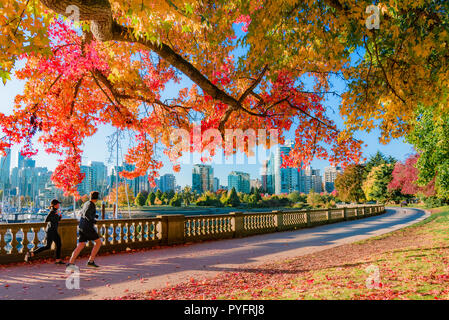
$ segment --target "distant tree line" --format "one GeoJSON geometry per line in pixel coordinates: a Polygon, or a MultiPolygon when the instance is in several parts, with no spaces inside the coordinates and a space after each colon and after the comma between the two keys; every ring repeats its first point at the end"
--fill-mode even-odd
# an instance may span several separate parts
{"type": "Polygon", "coordinates": [[[368,161],[364,164],[351,165],[345,168],[344,172],[338,175],[335,182],[336,192],[334,193],[341,201],[348,202],[360,202],[397,203],[414,201],[423,203],[430,207],[438,206],[447,203],[448,199],[437,195],[434,180],[428,181],[419,181],[420,171],[417,165],[420,156],[416,154],[409,157],[403,162],[398,161],[390,156],[377,152],[374,156],[370,157],[368,161]]]}

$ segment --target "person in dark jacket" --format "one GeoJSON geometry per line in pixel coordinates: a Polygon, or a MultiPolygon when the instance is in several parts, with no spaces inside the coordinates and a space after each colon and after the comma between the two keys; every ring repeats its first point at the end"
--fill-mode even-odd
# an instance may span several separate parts
{"type": "Polygon", "coordinates": [[[94,259],[100,248],[102,243],[100,238],[94,226],[96,224],[98,216],[96,213],[96,205],[95,205],[99,198],[99,192],[94,191],[90,193],[90,201],[84,203],[81,214],[78,230],[79,235],[78,240],[78,245],[73,252],[71,257],[67,266],[73,266],[76,259],[85,246],[88,241],[93,241],[95,244],[91,252],[90,258],[87,263],[87,266],[92,267],[100,267],[94,263],[94,259]]]}
{"type": "Polygon", "coordinates": [[[56,199],[52,199],[50,207],[50,211],[45,220],[47,224],[46,231],[46,245],[35,250],[28,252],[25,256],[25,261],[29,262],[35,255],[47,250],[51,249],[52,243],[54,242],[56,247],[55,254],[56,261],[54,262],[57,264],[65,264],[61,259],[61,240],[60,236],[58,232],[58,226],[62,216],[58,210],[61,203],[56,199]]]}

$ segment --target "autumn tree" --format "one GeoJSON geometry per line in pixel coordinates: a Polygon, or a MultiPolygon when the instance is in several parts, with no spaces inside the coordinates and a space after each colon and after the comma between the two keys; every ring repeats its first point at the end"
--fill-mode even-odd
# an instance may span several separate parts
{"type": "Polygon", "coordinates": [[[404,162],[397,162],[392,173],[392,179],[388,186],[388,190],[399,190],[402,194],[415,196],[420,194],[426,197],[430,197],[435,196],[435,179],[430,180],[427,185],[423,186],[418,185],[418,181],[419,171],[416,166],[419,156],[418,154],[415,154],[406,159],[404,162]]]}
{"type": "MultiPolygon", "coordinates": [[[[379,4],[380,28],[368,27],[366,9],[373,1],[326,0],[222,1],[174,0],[170,1],[76,0],[3,0],[0,9],[0,77],[7,82],[17,59],[23,59],[24,67],[17,71],[16,77],[26,81],[24,93],[16,98],[15,109],[11,115],[0,114],[0,122],[5,138],[0,141],[0,151],[14,144],[22,144],[24,156],[37,154],[31,139],[37,135],[46,152],[58,155],[60,162],[53,175],[53,181],[68,194],[77,194],[77,186],[84,177],[80,170],[83,142],[97,131],[99,126],[107,124],[134,133],[136,144],[127,153],[125,161],[135,166],[134,172],[124,171],[120,174],[127,179],[148,173],[152,186],[162,163],[155,156],[155,145],[162,144],[171,160],[175,161],[185,152],[207,150],[212,155],[223,145],[219,138],[190,141],[188,149],[180,151],[172,147],[179,140],[171,138],[174,127],[193,133],[199,118],[199,130],[215,129],[222,135],[229,129],[256,130],[256,144],[266,145],[271,141],[257,130],[277,129],[282,144],[285,132],[294,130],[295,146],[282,165],[298,167],[308,165],[313,158],[328,158],[332,164],[359,162],[361,141],[351,138],[352,131],[380,127],[382,143],[410,131],[415,109],[420,105],[438,105],[441,113],[447,111],[447,81],[448,2],[444,0],[399,1],[387,0],[379,4]],[[347,91],[343,93],[340,112],[346,121],[346,130],[342,131],[327,117],[322,101],[333,92],[331,80],[335,77],[348,81],[347,91]],[[189,78],[191,84],[166,100],[161,98],[167,84],[189,78]],[[80,20],[74,25],[62,20],[60,15],[80,20]]],[[[238,147],[250,155],[253,145],[248,142],[238,147]]],[[[234,147],[226,152],[235,153],[238,148],[234,147]]]]}
{"type": "Polygon", "coordinates": [[[308,193],[307,198],[307,204],[311,206],[313,208],[317,208],[321,205],[323,204],[322,198],[321,198],[320,194],[315,192],[312,190],[308,193]]]}
{"type": "Polygon", "coordinates": [[[357,202],[365,200],[365,196],[362,187],[364,171],[364,167],[360,165],[349,165],[344,171],[344,172],[338,175],[335,182],[335,187],[337,191],[338,196],[342,201],[349,202],[357,202]]]}
{"type": "MultiPolygon", "coordinates": [[[[127,184],[123,184],[123,183],[119,185],[118,190],[118,202],[120,207],[120,205],[124,206],[129,204],[133,204],[135,201],[135,199],[132,188],[127,184]]],[[[109,204],[115,203],[116,199],[116,196],[117,188],[113,188],[107,197],[108,201],[109,204]]]]}
{"type": "Polygon", "coordinates": [[[362,185],[362,189],[364,193],[367,200],[373,200],[383,202],[393,199],[396,195],[394,189],[389,189],[388,186],[392,179],[392,173],[394,169],[394,164],[388,163],[383,163],[379,165],[371,168],[371,170],[368,174],[362,185]]]}

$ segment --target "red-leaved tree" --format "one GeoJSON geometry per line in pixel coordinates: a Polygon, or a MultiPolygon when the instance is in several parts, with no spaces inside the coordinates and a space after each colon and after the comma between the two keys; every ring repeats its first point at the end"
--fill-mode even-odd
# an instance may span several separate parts
{"type": "Polygon", "coordinates": [[[395,167],[392,173],[392,180],[388,186],[388,190],[399,190],[403,194],[409,195],[413,195],[422,194],[427,197],[435,195],[435,187],[434,180],[425,186],[419,186],[417,182],[419,171],[415,166],[418,159],[419,159],[419,155],[415,154],[406,159],[404,163],[400,162],[396,162],[395,167]]]}
{"type": "MultiPolygon", "coordinates": [[[[297,76],[290,70],[271,68],[267,65],[259,72],[245,77],[236,71],[237,60],[231,54],[232,46],[224,45],[212,56],[216,66],[207,79],[203,77],[199,83],[207,83],[201,89],[196,83],[180,90],[178,95],[164,102],[161,98],[168,82],[180,83],[181,78],[173,65],[155,55],[140,45],[123,42],[119,45],[95,40],[86,33],[82,35],[65,22],[55,20],[48,31],[51,38],[50,51],[46,54],[30,52],[21,55],[26,65],[15,74],[18,78],[26,81],[24,93],[16,97],[16,105],[11,115],[0,114],[0,126],[7,139],[1,139],[0,151],[14,144],[23,144],[22,155],[31,156],[37,153],[31,139],[36,136],[44,146],[46,152],[59,156],[59,164],[55,170],[52,178],[56,186],[71,194],[77,195],[77,186],[84,177],[80,171],[82,148],[85,139],[94,135],[100,125],[110,125],[133,133],[136,141],[125,157],[126,162],[135,166],[135,170],[131,172],[124,171],[120,174],[129,179],[145,175],[148,171],[152,184],[162,164],[155,153],[155,145],[162,145],[170,159],[175,162],[184,152],[201,151],[207,150],[211,155],[224,144],[217,139],[191,140],[187,150],[173,152],[174,143],[171,139],[172,129],[182,129],[194,136],[194,130],[200,126],[201,133],[213,128],[223,136],[227,129],[252,130],[258,135],[259,130],[268,131],[274,129],[278,131],[280,144],[284,141],[284,132],[295,129],[295,146],[285,164],[291,166],[305,166],[315,157],[329,159],[333,163],[357,162],[361,155],[360,148],[361,142],[350,138],[343,138],[335,125],[325,114],[326,110],[321,103],[324,97],[305,91],[297,76]]],[[[250,153],[251,149],[247,140],[244,148],[230,148],[229,153],[240,151],[250,153]]],[[[257,135],[255,144],[266,145],[270,142],[268,138],[257,135]]],[[[179,165],[174,164],[174,169],[179,171],[179,165]]]]}

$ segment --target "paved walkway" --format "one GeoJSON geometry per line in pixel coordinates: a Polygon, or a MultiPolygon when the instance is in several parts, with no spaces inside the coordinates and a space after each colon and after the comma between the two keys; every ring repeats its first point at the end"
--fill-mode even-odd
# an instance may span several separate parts
{"type": "Polygon", "coordinates": [[[232,239],[179,246],[133,253],[123,253],[98,257],[96,262],[103,267],[94,270],[84,267],[87,259],[81,259],[77,262],[80,267],[80,290],[68,290],[65,284],[65,266],[58,266],[51,264],[25,265],[9,267],[0,267],[0,299],[100,299],[122,295],[128,292],[149,290],[187,281],[192,278],[200,280],[206,277],[213,277],[218,273],[269,262],[275,260],[291,258],[379,235],[399,229],[422,220],[428,215],[423,211],[415,209],[390,208],[384,215],[301,230],[260,235],[239,239],[232,239]]]}

